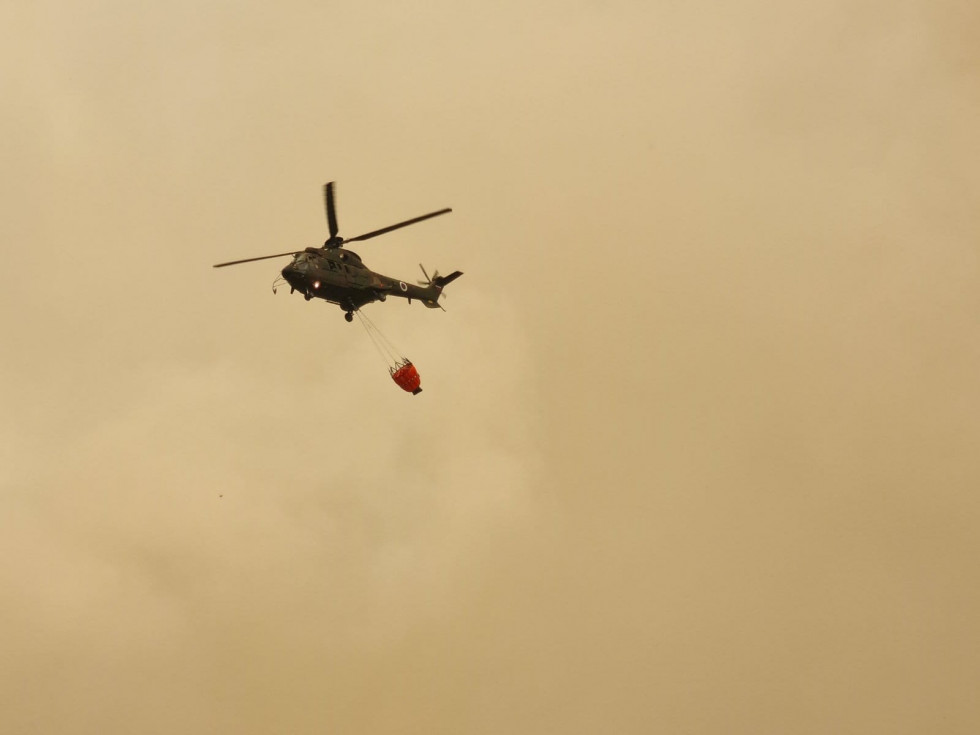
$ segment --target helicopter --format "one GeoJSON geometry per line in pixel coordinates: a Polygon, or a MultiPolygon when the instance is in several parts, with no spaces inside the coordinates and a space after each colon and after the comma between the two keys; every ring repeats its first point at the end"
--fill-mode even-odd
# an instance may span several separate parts
{"type": "Polygon", "coordinates": [[[366,267],[357,253],[344,247],[346,243],[362,241],[451,212],[451,208],[445,208],[354,237],[345,239],[339,235],[334,196],[334,181],[324,185],[324,196],[329,236],[322,247],[309,247],[301,250],[237,260],[215,264],[215,268],[287,256],[292,256],[293,260],[283,268],[272,288],[275,294],[277,285],[284,281],[290,288],[290,293],[299,291],[307,301],[316,297],[340,306],[348,322],[353,321],[353,314],[365,305],[377,301],[384,302],[389,295],[419,301],[429,308],[442,308],[439,299],[444,287],[462,275],[461,270],[442,277],[436,270],[431,279],[423,266],[419,265],[426,280],[412,284],[377,273],[366,267]]]}

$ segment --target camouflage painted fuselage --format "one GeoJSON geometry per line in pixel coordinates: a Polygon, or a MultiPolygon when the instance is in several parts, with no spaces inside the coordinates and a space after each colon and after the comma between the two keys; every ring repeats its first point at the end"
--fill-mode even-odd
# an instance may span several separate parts
{"type": "Polygon", "coordinates": [[[318,298],[337,304],[346,311],[353,311],[371,302],[385,300],[389,295],[410,299],[417,299],[430,308],[436,308],[443,284],[436,282],[422,287],[392,278],[372,271],[365,266],[357,253],[343,248],[311,248],[294,256],[293,261],[282,269],[282,275],[293,290],[302,293],[307,299],[318,298]]]}

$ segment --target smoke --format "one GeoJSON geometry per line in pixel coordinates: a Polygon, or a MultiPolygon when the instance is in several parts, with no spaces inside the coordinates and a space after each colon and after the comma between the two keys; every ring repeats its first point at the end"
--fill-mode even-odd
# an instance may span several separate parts
{"type": "Polygon", "coordinates": [[[15,113],[3,122],[5,267],[0,440],[4,727],[17,732],[391,731],[975,731],[977,596],[970,583],[976,550],[977,337],[976,12],[968,3],[842,3],[812,7],[750,1],[727,7],[608,4],[390,9],[182,7],[7,8],[4,93],[15,113]],[[423,393],[414,398],[395,387],[366,336],[337,309],[270,292],[275,260],[214,272],[210,263],[318,244],[326,233],[319,186],[336,179],[341,232],[350,236],[447,205],[455,212],[358,248],[369,267],[413,279],[418,264],[466,273],[447,290],[446,313],[394,302],[369,306],[371,318],[421,370],[423,393]]]}

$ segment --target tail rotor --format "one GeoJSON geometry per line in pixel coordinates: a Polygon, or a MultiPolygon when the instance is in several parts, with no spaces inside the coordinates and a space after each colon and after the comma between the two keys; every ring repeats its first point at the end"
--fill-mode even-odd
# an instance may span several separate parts
{"type": "MultiPolygon", "coordinates": [[[[430,277],[423,265],[419,262],[419,266],[426,280],[417,280],[418,285],[425,287],[431,287],[437,284],[440,278],[438,269],[434,271],[433,277],[430,277]]],[[[438,302],[438,299],[441,294],[441,287],[437,293],[435,303],[441,310],[445,311],[444,307],[438,302]]]]}
{"type": "Polygon", "coordinates": [[[447,276],[441,276],[436,269],[431,278],[420,262],[419,266],[426,279],[418,281],[418,284],[427,288],[433,288],[435,297],[430,300],[426,300],[426,305],[432,307],[439,306],[439,308],[443,308],[438,302],[439,297],[443,295],[443,291],[444,287],[462,275],[464,274],[459,271],[455,271],[447,276]]]}
{"type": "Polygon", "coordinates": [[[426,286],[427,287],[432,285],[436,282],[439,277],[438,268],[434,273],[434,277],[431,278],[421,263],[418,264],[426,280],[418,280],[417,283],[422,286],[426,286]]]}

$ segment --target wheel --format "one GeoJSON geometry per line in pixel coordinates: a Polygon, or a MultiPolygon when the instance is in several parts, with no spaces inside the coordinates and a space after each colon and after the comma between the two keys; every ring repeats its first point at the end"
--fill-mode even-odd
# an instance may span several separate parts
{"type": "Polygon", "coordinates": [[[353,318],[353,313],[349,311],[345,313],[345,317],[346,321],[351,322],[352,322],[353,318]]]}

